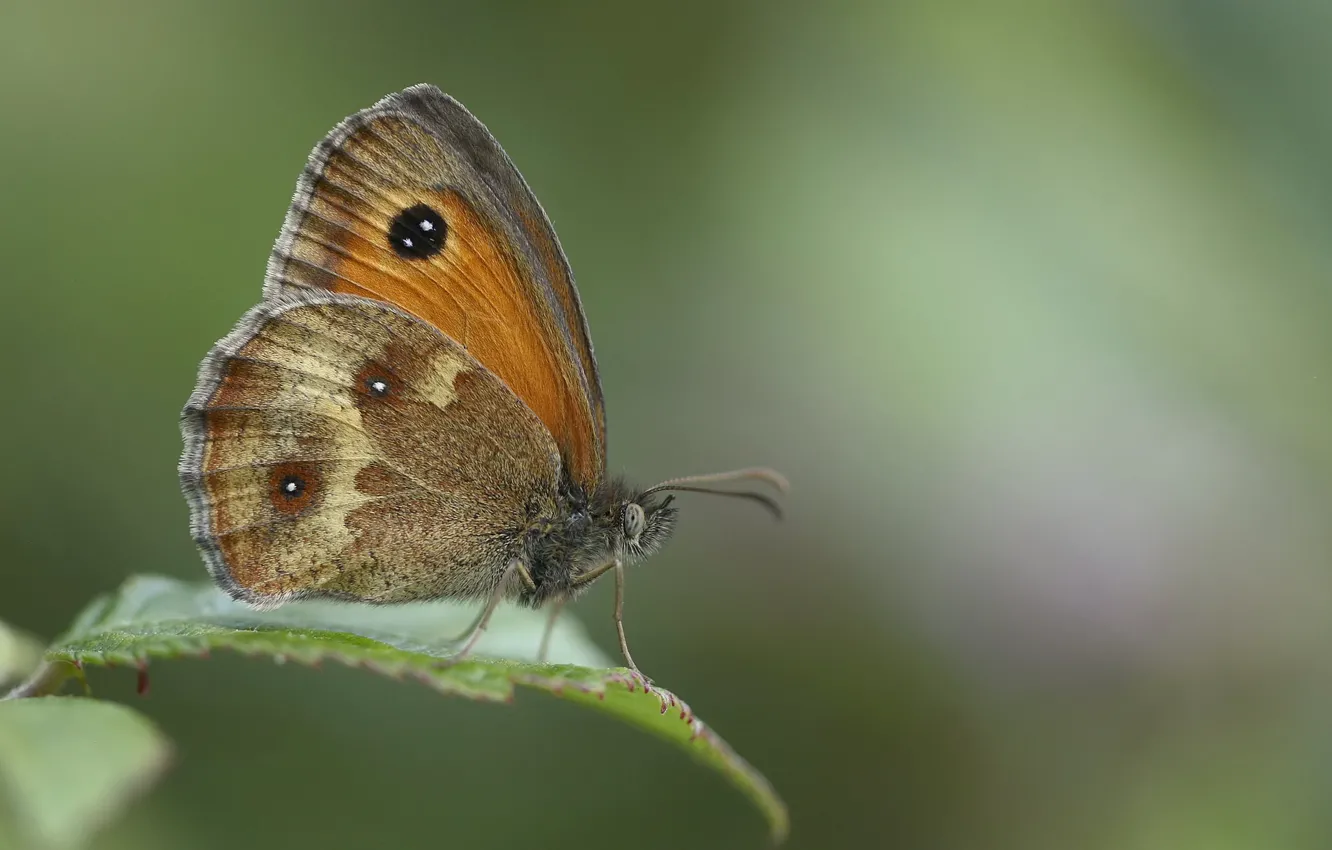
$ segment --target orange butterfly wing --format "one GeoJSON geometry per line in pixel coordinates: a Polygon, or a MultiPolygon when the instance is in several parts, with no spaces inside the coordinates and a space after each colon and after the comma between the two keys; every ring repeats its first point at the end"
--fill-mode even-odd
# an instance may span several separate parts
{"type": "Polygon", "coordinates": [[[312,152],[269,263],[264,296],[271,300],[297,288],[313,288],[368,297],[393,304],[442,330],[503,381],[541,420],[556,441],[572,480],[590,493],[604,475],[606,438],[603,399],[591,343],[571,271],[548,218],[514,165],[485,127],[460,104],[432,86],[418,84],[342,121],[312,152]]]}

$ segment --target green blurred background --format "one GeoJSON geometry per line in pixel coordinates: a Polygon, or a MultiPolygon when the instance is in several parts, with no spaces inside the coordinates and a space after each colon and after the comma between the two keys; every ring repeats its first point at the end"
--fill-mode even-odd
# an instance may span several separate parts
{"type": "MultiPolygon", "coordinates": [[[[796,485],[784,526],[741,504],[688,496],[678,539],[630,578],[626,614],[637,659],[769,775],[793,808],[792,848],[1325,848],[1332,844],[1332,529],[1332,97],[1332,4],[1298,0],[1037,0],[808,3],[717,0],[643,4],[383,2],[10,2],[0,12],[0,240],[5,298],[0,333],[6,363],[0,617],[49,638],[91,597],[139,570],[202,578],[175,478],[179,413],[202,355],[259,296],[264,264],[307,150],[341,117],[413,82],[432,81],[464,101],[503,142],[553,217],[577,274],[605,377],[612,465],[641,481],[760,462],[784,469],[796,485]]],[[[94,674],[96,690],[148,711],[178,743],[177,766],[161,786],[97,840],[103,848],[758,847],[765,839],[758,815],[722,781],[643,733],[533,694],[507,709],[474,705],[339,667],[311,670],[225,656],[156,666],[152,696],[136,701],[130,672],[94,674]]],[[[612,653],[609,587],[599,587],[574,610],[612,653]]]]}

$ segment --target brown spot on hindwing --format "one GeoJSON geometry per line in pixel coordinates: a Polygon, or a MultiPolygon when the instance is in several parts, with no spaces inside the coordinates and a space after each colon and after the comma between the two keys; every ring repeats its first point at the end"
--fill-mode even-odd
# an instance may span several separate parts
{"type": "Polygon", "coordinates": [[[357,491],[368,496],[380,496],[391,495],[413,486],[410,479],[382,462],[376,461],[358,471],[355,484],[357,491]]]}
{"type": "Polygon", "coordinates": [[[322,495],[323,483],[318,471],[313,464],[299,461],[273,465],[269,472],[270,500],[275,510],[287,516],[296,517],[306,513],[318,504],[322,495]]]}

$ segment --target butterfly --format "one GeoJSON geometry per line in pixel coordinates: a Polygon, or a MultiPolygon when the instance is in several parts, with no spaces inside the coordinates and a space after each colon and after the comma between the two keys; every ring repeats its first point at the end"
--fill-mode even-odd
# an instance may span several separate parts
{"type": "Polygon", "coordinates": [[[389,96],[338,124],[310,154],[267,267],[262,299],[204,359],[181,421],[184,449],[179,470],[195,541],[214,581],[234,598],[261,608],[313,597],[381,604],[440,599],[485,601],[452,659],[466,658],[502,600],[551,610],[538,655],[545,658],[552,629],[564,604],[609,572],[616,580],[614,620],[623,661],[636,672],[623,627],[625,567],[653,553],[669,537],[677,519],[673,491],[702,491],[751,499],[781,516],[778,501],[765,491],[718,487],[748,480],[785,492],[785,478],[762,467],[673,479],[642,490],[607,474],[604,400],[591,340],[571,270],[549,220],[521,175],[488,130],[459,103],[430,85],[417,85],[389,96]]]}

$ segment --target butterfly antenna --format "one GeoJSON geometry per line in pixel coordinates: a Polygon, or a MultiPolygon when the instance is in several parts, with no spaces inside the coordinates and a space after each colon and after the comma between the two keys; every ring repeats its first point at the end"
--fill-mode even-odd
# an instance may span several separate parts
{"type": "Polygon", "coordinates": [[[713,484],[726,483],[737,481],[761,481],[771,485],[784,494],[790,491],[789,481],[780,473],[768,468],[754,467],[715,473],[680,477],[663,481],[651,488],[653,490],[681,485],[713,484]]]}
{"type": "Polygon", "coordinates": [[[769,510],[779,521],[783,516],[781,506],[772,496],[756,491],[734,491],[696,485],[729,483],[740,481],[759,481],[770,485],[783,494],[789,492],[790,486],[786,478],[774,470],[766,468],[748,468],[718,473],[689,476],[666,480],[644,491],[641,495],[646,496],[660,491],[694,492],[746,499],[757,502],[769,510]]]}

